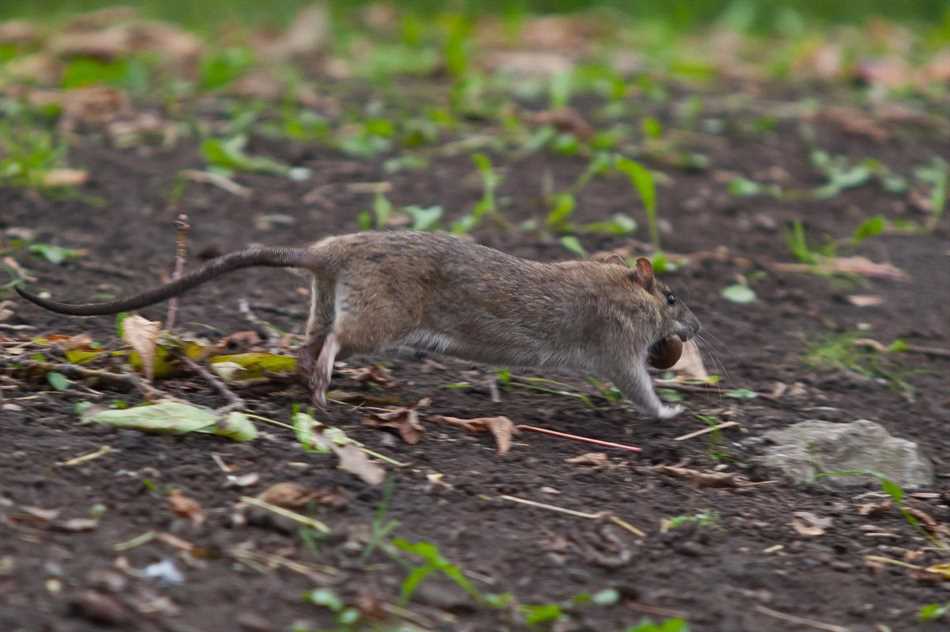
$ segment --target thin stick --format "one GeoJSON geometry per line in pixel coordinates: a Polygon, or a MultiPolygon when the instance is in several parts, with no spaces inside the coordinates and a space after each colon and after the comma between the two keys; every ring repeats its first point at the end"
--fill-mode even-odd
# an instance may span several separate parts
{"type": "Polygon", "coordinates": [[[802,625],[829,632],[850,632],[849,628],[795,616],[776,611],[761,605],[759,605],[754,609],[758,612],[786,622],[802,625]]]}
{"type": "Polygon", "coordinates": [[[133,386],[142,392],[146,399],[150,400],[165,396],[163,392],[151,386],[134,374],[121,374],[95,369],[91,369],[68,363],[54,363],[22,359],[18,359],[15,364],[22,367],[60,372],[67,376],[80,379],[93,378],[116,384],[133,386]]]}
{"type": "Polygon", "coordinates": [[[706,427],[702,429],[674,438],[674,441],[682,441],[690,439],[727,428],[736,427],[740,425],[738,422],[730,421],[713,426],[706,427]]]}
{"type": "Polygon", "coordinates": [[[582,512],[561,507],[508,495],[500,495],[499,498],[513,502],[560,513],[580,518],[598,520],[605,518],[636,535],[639,537],[644,537],[647,535],[640,529],[607,511],[603,511],[595,513],[582,512]]]}
{"type": "Polygon", "coordinates": [[[289,510],[279,506],[268,503],[257,498],[247,496],[243,496],[239,499],[243,502],[271,512],[327,534],[331,532],[330,528],[323,523],[317,520],[289,510]]]}
{"type": "Polygon", "coordinates": [[[915,345],[907,345],[906,351],[935,357],[950,358],[950,349],[933,348],[915,345]]]}
{"type": "Polygon", "coordinates": [[[622,444],[560,432],[544,428],[526,425],[517,425],[516,427],[519,431],[525,430],[576,441],[589,443],[605,447],[609,447],[638,453],[642,451],[639,447],[630,445],[622,444]]]}
{"type": "MultiPolygon", "coordinates": [[[[188,223],[188,217],[186,213],[180,213],[176,220],[176,251],[175,264],[172,279],[177,280],[183,273],[187,255],[187,239],[190,226],[188,223]]],[[[174,326],[178,309],[178,304],[179,298],[176,296],[170,299],[167,313],[165,330],[172,330],[174,326]]]]}
{"type": "Polygon", "coordinates": [[[215,411],[219,413],[240,409],[245,407],[245,402],[236,394],[220,379],[201,365],[182,353],[178,355],[179,359],[183,361],[188,367],[198,374],[208,382],[228,401],[227,405],[215,411]]]}
{"type": "Polygon", "coordinates": [[[93,452],[84,454],[73,458],[63,462],[57,463],[57,465],[66,467],[78,465],[91,461],[111,453],[115,450],[109,446],[105,445],[93,452]]]}
{"type": "Polygon", "coordinates": [[[267,337],[267,341],[270,346],[278,343],[282,336],[282,332],[276,327],[269,322],[264,320],[259,317],[251,310],[249,302],[246,298],[239,299],[239,310],[244,315],[247,320],[264,331],[267,337]]]}

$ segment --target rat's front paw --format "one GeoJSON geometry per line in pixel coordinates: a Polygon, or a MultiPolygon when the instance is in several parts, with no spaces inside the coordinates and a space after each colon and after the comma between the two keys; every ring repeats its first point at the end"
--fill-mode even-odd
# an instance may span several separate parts
{"type": "Polygon", "coordinates": [[[659,409],[656,413],[656,418],[663,420],[672,418],[678,415],[684,411],[683,406],[679,405],[668,406],[666,405],[661,405],[659,409]]]}

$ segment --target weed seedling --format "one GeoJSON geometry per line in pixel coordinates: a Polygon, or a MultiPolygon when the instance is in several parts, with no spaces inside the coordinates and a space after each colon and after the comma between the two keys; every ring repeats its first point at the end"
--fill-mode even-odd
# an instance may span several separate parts
{"type": "Polygon", "coordinates": [[[651,619],[645,619],[635,626],[627,628],[626,632],[689,632],[689,627],[686,621],[680,618],[669,618],[655,624],[651,619]]]}
{"type": "Polygon", "coordinates": [[[626,175],[637,192],[646,212],[651,242],[660,251],[660,241],[657,217],[656,190],[655,179],[651,171],[636,161],[623,157],[618,157],[614,164],[615,168],[626,175]]]}
{"type": "Polygon", "coordinates": [[[915,172],[915,176],[920,180],[931,185],[931,190],[929,202],[931,215],[927,223],[927,228],[934,231],[945,210],[947,204],[948,190],[950,190],[950,170],[946,161],[936,156],[928,166],[920,167],[915,172]]]}
{"type": "Polygon", "coordinates": [[[710,527],[715,526],[719,519],[718,513],[711,511],[706,511],[692,515],[681,515],[668,518],[662,520],[660,527],[661,532],[665,533],[673,529],[689,524],[695,524],[699,527],[710,527]]]}

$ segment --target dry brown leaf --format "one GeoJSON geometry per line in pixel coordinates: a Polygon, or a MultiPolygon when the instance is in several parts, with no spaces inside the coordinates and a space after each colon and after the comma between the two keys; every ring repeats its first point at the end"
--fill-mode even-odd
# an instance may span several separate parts
{"type": "Polygon", "coordinates": [[[525,117],[526,122],[536,125],[550,125],[562,132],[571,133],[582,139],[589,139],[594,135],[595,130],[578,111],[572,108],[561,108],[556,110],[550,110],[533,113],[525,117]]]}
{"type": "Polygon", "coordinates": [[[277,60],[285,60],[292,57],[302,56],[318,52],[325,44],[330,33],[329,9],[326,3],[315,3],[300,10],[290,24],[286,32],[273,44],[264,51],[265,55],[277,60]]]}
{"type": "Polygon", "coordinates": [[[588,452],[565,460],[566,463],[584,465],[588,465],[596,467],[601,467],[609,464],[609,460],[606,453],[588,452]]]}
{"type": "Polygon", "coordinates": [[[382,483],[385,477],[385,471],[382,467],[375,463],[371,462],[366,454],[356,446],[351,443],[341,447],[334,446],[334,451],[338,456],[340,461],[338,465],[339,468],[356,475],[369,484],[374,486],[382,483]]]}
{"type": "Polygon", "coordinates": [[[29,45],[39,40],[41,36],[40,30],[31,22],[24,20],[11,20],[0,23],[0,45],[29,45]]]}
{"type": "MultiPolygon", "coordinates": [[[[396,382],[393,378],[391,373],[387,368],[377,365],[372,365],[368,367],[345,368],[339,372],[354,380],[361,383],[373,383],[388,388],[395,386],[396,382]]],[[[428,403],[426,399],[415,406],[418,407],[424,402],[428,403]]]]}
{"type": "Polygon", "coordinates": [[[857,512],[859,515],[871,517],[882,515],[889,512],[893,507],[892,501],[887,500],[877,503],[866,503],[862,504],[857,507],[857,512]]]}
{"type": "Polygon", "coordinates": [[[201,506],[197,501],[185,495],[180,490],[176,489],[167,495],[168,506],[171,511],[180,517],[187,518],[194,524],[199,526],[205,521],[205,515],[201,506]]]}
{"type": "Polygon", "coordinates": [[[691,339],[683,343],[680,359],[669,369],[686,378],[706,381],[710,377],[705,368],[702,357],[695,339],[691,339]]]}
{"type": "Polygon", "coordinates": [[[821,517],[809,512],[800,511],[794,512],[791,526],[801,535],[811,537],[819,536],[824,534],[827,528],[831,526],[833,520],[829,517],[821,517]]]}
{"type": "Polygon", "coordinates": [[[486,65],[491,69],[524,78],[549,78],[572,71],[575,65],[573,60],[564,53],[533,50],[523,50],[519,51],[497,51],[486,56],[486,65]]]}
{"type": "Polygon", "coordinates": [[[703,472],[687,468],[665,465],[658,465],[653,468],[655,471],[686,479],[698,487],[712,487],[717,488],[744,487],[753,485],[734,473],[722,472],[713,472],[707,471],[703,472]]]}
{"type": "Polygon", "coordinates": [[[461,427],[467,431],[476,432],[490,431],[494,436],[496,442],[498,455],[503,455],[510,451],[512,435],[518,432],[511,419],[503,416],[482,418],[464,419],[446,416],[432,416],[433,420],[440,421],[461,427]]]}
{"type": "Polygon", "coordinates": [[[839,127],[846,132],[854,135],[867,137],[875,141],[880,142],[888,139],[889,133],[881,124],[870,115],[856,107],[835,106],[823,108],[818,115],[820,119],[827,121],[839,127]]]}
{"type": "Polygon", "coordinates": [[[73,129],[79,124],[86,124],[99,125],[109,123],[120,115],[130,111],[130,103],[126,94],[118,89],[106,86],[92,86],[65,91],[58,96],[58,101],[63,110],[62,128],[73,129]]]}
{"type": "Polygon", "coordinates": [[[363,424],[374,428],[395,429],[401,437],[407,444],[414,445],[420,441],[424,430],[419,420],[417,409],[427,407],[431,401],[427,398],[422,400],[413,406],[405,407],[394,407],[382,412],[375,412],[363,418],[363,424]]]}
{"type": "Polygon", "coordinates": [[[148,381],[152,381],[154,372],[154,360],[157,341],[161,331],[161,323],[157,321],[150,321],[138,315],[133,314],[126,317],[122,322],[122,339],[141,355],[144,373],[148,381]]]}
{"type": "Polygon", "coordinates": [[[345,496],[340,490],[325,488],[309,489],[299,484],[291,482],[281,482],[273,485],[256,497],[261,500],[270,504],[289,509],[296,509],[304,507],[312,502],[335,507],[339,507],[348,503],[345,496]]]}
{"type": "Polygon", "coordinates": [[[71,187],[80,186],[88,180],[88,172],[83,170],[66,168],[59,168],[57,169],[52,169],[44,173],[42,178],[43,186],[52,188],[59,187],[71,187]]]}
{"type": "Polygon", "coordinates": [[[816,271],[827,274],[851,274],[874,278],[881,278],[899,281],[909,281],[909,276],[903,271],[889,263],[876,263],[862,256],[855,256],[851,257],[831,257],[822,259],[817,265],[798,263],[786,263],[778,262],[771,264],[773,268],[780,271],[795,272],[812,272],[816,271]]]}

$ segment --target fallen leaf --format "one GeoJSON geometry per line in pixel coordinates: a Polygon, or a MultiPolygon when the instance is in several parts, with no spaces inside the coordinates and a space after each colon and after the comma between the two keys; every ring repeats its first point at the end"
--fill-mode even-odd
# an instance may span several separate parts
{"type": "Polygon", "coordinates": [[[54,522],[51,525],[52,528],[59,531],[70,533],[88,532],[94,530],[98,527],[99,521],[95,519],[87,518],[75,518],[66,520],[54,522]]]}
{"type": "Polygon", "coordinates": [[[756,484],[748,481],[738,474],[726,472],[699,471],[687,468],[665,465],[659,465],[651,468],[655,471],[686,479],[698,487],[725,488],[733,487],[738,488],[755,486],[756,484]]]}
{"type": "Polygon", "coordinates": [[[43,186],[51,188],[62,187],[73,187],[83,185],[88,179],[88,172],[79,169],[61,168],[47,170],[43,175],[42,182],[43,186]]]}
{"type": "Polygon", "coordinates": [[[331,23],[327,3],[314,3],[301,9],[295,16],[286,32],[273,44],[264,50],[265,54],[275,60],[282,61],[292,57],[297,57],[311,54],[319,51],[325,44],[330,33],[331,23]]]}
{"type": "Polygon", "coordinates": [[[821,259],[818,264],[814,265],[801,263],[775,263],[771,264],[773,268],[780,271],[795,272],[817,272],[827,274],[850,274],[873,278],[881,278],[899,281],[909,281],[909,276],[903,271],[889,263],[876,263],[862,256],[854,256],[852,257],[830,257],[821,259]]]}
{"type": "Polygon", "coordinates": [[[560,109],[535,112],[525,117],[526,122],[536,125],[550,125],[562,132],[571,133],[581,139],[589,139],[595,134],[595,130],[579,112],[572,108],[566,107],[560,109]]]}
{"type": "Polygon", "coordinates": [[[820,517],[810,512],[799,511],[794,513],[791,525],[800,535],[811,537],[823,535],[827,529],[831,526],[833,520],[829,517],[820,517]]]}
{"type": "Polygon", "coordinates": [[[342,447],[334,447],[335,452],[339,458],[339,462],[338,467],[359,477],[368,484],[375,486],[383,482],[385,475],[385,471],[382,467],[375,463],[371,462],[366,454],[356,446],[351,443],[342,447]]]}
{"type": "Polygon", "coordinates": [[[893,509],[893,503],[889,500],[888,500],[877,503],[866,503],[862,504],[857,507],[857,514],[864,516],[873,517],[885,514],[889,512],[893,509]]]}
{"type": "Polygon", "coordinates": [[[154,374],[154,364],[156,352],[157,341],[161,331],[161,323],[156,321],[150,321],[139,315],[133,314],[123,319],[121,325],[121,335],[123,340],[131,346],[141,357],[144,372],[147,380],[152,381],[154,374]]]}
{"type": "Polygon", "coordinates": [[[373,365],[368,367],[348,368],[342,369],[340,372],[356,382],[377,384],[386,388],[390,388],[396,385],[390,371],[384,367],[377,365],[373,365]]]}
{"type": "Polygon", "coordinates": [[[347,500],[343,493],[336,489],[309,489],[299,484],[291,482],[282,482],[274,485],[258,495],[259,499],[270,504],[289,509],[295,509],[302,508],[313,502],[335,507],[340,507],[346,504],[347,500]]]}
{"type": "Polygon", "coordinates": [[[203,432],[216,434],[240,441],[252,440],[256,435],[256,431],[246,416],[240,413],[231,413],[224,421],[220,421],[220,416],[212,409],[172,400],[165,400],[154,404],[133,407],[126,409],[105,409],[93,407],[80,413],[83,422],[92,422],[147,432],[181,434],[192,432],[203,432]]]}
{"type": "Polygon", "coordinates": [[[479,432],[490,431],[494,436],[496,442],[498,455],[503,455],[510,451],[511,443],[511,438],[517,431],[512,421],[507,417],[502,416],[482,418],[464,419],[446,416],[432,416],[433,420],[448,423],[462,428],[471,432],[479,432]]]}
{"type": "Polygon", "coordinates": [[[375,428],[388,428],[395,429],[407,444],[414,445],[420,441],[424,430],[419,420],[417,409],[428,405],[428,400],[424,399],[414,406],[392,408],[384,412],[376,412],[363,418],[363,424],[375,428]]]}
{"type": "Polygon", "coordinates": [[[685,378],[706,381],[709,379],[709,375],[704,365],[701,354],[697,345],[695,339],[691,339],[682,344],[682,351],[680,357],[670,370],[680,375],[685,378]]]}
{"type": "Polygon", "coordinates": [[[566,463],[575,464],[588,465],[598,467],[609,465],[609,460],[606,453],[589,452],[565,460],[566,463]]]}
{"type": "Polygon", "coordinates": [[[175,489],[170,492],[167,497],[168,505],[172,512],[180,517],[187,518],[192,521],[192,523],[199,527],[205,520],[205,516],[201,505],[195,500],[186,496],[179,490],[175,489]]]}

